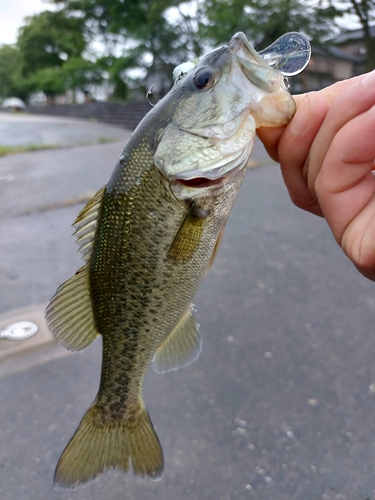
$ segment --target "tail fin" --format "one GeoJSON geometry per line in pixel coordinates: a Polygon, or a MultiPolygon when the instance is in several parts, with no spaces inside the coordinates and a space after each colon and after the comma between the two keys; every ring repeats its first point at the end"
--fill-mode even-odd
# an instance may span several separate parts
{"type": "Polygon", "coordinates": [[[98,414],[99,410],[96,406],[92,406],[85,414],[76,432],[71,439],[61,456],[56,468],[54,479],[54,486],[62,488],[75,488],[82,484],[90,481],[106,470],[113,468],[128,472],[130,460],[134,473],[143,476],[147,475],[154,479],[158,479],[163,471],[164,461],[162,449],[147,410],[143,411],[139,420],[135,422],[117,421],[101,422],[98,414]]]}

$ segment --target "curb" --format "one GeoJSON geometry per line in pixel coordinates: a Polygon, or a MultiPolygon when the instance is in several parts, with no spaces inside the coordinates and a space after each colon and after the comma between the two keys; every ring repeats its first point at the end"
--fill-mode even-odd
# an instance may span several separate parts
{"type": "Polygon", "coordinates": [[[0,378],[11,373],[25,371],[34,366],[58,358],[65,357],[70,352],[57,344],[56,340],[49,331],[45,319],[45,309],[47,304],[38,304],[14,310],[0,315],[0,331],[4,330],[10,324],[21,321],[30,321],[34,323],[38,326],[38,332],[33,336],[23,340],[16,340],[0,339],[0,378]]]}

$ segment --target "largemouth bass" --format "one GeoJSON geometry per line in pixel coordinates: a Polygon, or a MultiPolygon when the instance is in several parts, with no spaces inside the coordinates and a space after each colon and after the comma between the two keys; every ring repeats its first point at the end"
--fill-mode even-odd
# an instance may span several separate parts
{"type": "Polygon", "coordinates": [[[278,126],[288,123],[295,110],[294,101],[285,87],[282,75],[266,64],[250,45],[244,34],[238,33],[224,46],[206,55],[193,69],[179,74],[171,91],[153,108],[136,129],[123,150],[107,185],[103,187],[79,214],[74,223],[77,240],[86,263],[74,276],[60,286],[46,310],[49,327],[59,342],[69,350],[76,351],[86,347],[101,334],[103,347],[101,380],[98,394],[60,458],[55,473],[55,485],[72,488],[93,479],[105,470],[115,468],[127,472],[131,463],[135,474],[157,478],[163,471],[163,452],[142,399],[142,384],[151,360],[157,372],[166,372],[189,364],[199,356],[202,344],[191,302],[200,282],[214,259],[224,227],[244,177],[255,139],[255,129],[260,126],[278,126]]]}

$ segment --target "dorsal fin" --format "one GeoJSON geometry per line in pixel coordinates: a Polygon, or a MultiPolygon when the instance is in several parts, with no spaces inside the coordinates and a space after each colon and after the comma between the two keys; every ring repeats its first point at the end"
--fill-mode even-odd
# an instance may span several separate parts
{"type": "MultiPolygon", "coordinates": [[[[89,272],[88,263],[77,271],[75,275],[61,285],[47,307],[46,318],[49,328],[60,344],[72,351],[81,350],[93,342],[99,334],[96,328],[90,294],[89,272]]],[[[74,222],[76,240],[85,261],[89,261],[91,255],[102,201],[105,190],[105,185],[95,195],[80,212],[74,222]]]]}
{"type": "Polygon", "coordinates": [[[89,287],[89,277],[88,266],[87,264],[77,271],[75,275],[61,285],[58,289],[47,308],[46,315],[47,324],[50,330],[54,335],[59,343],[71,351],[78,351],[90,345],[98,336],[93,313],[89,287]]]}
{"type": "Polygon", "coordinates": [[[92,252],[93,244],[94,241],[98,218],[102,201],[106,189],[104,185],[94,196],[81,211],[73,223],[75,230],[74,234],[76,237],[76,241],[79,246],[79,250],[82,254],[85,261],[88,261],[92,252]]]}
{"type": "MultiPolygon", "coordinates": [[[[94,341],[99,333],[96,328],[90,293],[89,272],[88,263],[77,271],[75,275],[61,285],[47,307],[46,318],[49,328],[60,344],[72,351],[82,350],[94,341]]],[[[95,195],[80,212],[74,222],[76,240],[85,261],[89,261],[91,255],[102,201],[105,190],[105,185],[95,195]]]]}

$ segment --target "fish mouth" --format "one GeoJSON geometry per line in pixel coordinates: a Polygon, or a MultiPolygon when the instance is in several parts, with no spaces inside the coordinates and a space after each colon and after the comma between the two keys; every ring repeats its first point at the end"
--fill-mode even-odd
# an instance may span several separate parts
{"type": "Polygon", "coordinates": [[[226,175],[217,176],[212,172],[206,174],[211,174],[211,176],[204,177],[201,175],[199,176],[186,178],[182,177],[175,177],[174,181],[174,185],[182,188],[188,188],[189,191],[194,191],[198,192],[202,190],[210,191],[219,189],[225,185],[235,182],[238,178],[242,176],[246,170],[244,167],[248,161],[248,155],[246,155],[243,162],[242,162],[230,170],[226,172],[226,175]]]}
{"type": "Polygon", "coordinates": [[[212,179],[204,177],[195,177],[197,178],[185,179],[178,179],[177,177],[176,181],[186,187],[196,189],[208,188],[213,186],[218,185],[223,183],[225,178],[224,177],[220,177],[216,179],[212,179]]]}
{"type": "Polygon", "coordinates": [[[206,182],[210,184],[217,184],[221,182],[225,179],[234,177],[237,173],[245,167],[250,156],[250,151],[252,147],[251,143],[238,152],[232,159],[225,158],[225,161],[214,168],[203,171],[198,168],[175,176],[174,180],[186,185],[201,185],[206,182]]]}
{"type": "Polygon", "coordinates": [[[233,35],[227,46],[229,50],[243,58],[249,59],[261,66],[268,67],[267,63],[263,59],[259,54],[252,46],[249,42],[246,36],[243,32],[238,32],[234,35],[233,35]]]}
{"type": "Polygon", "coordinates": [[[229,127],[230,132],[228,134],[227,124],[225,124],[224,130],[217,130],[215,125],[209,132],[197,129],[188,132],[201,137],[210,137],[215,143],[215,149],[220,153],[220,158],[204,166],[204,167],[197,165],[193,168],[176,174],[172,176],[172,180],[187,187],[194,188],[202,188],[213,187],[231,180],[245,167],[251,154],[255,138],[255,124],[247,109],[233,120],[234,127],[229,127]]]}
{"type": "Polygon", "coordinates": [[[210,134],[204,134],[202,130],[194,130],[194,134],[202,137],[219,136],[224,137],[224,140],[216,139],[216,148],[220,150],[221,155],[221,159],[203,167],[197,167],[174,175],[172,180],[177,189],[186,189],[191,192],[209,191],[216,190],[227,184],[235,182],[246,170],[246,166],[251,155],[255,138],[255,126],[253,118],[249,114],[247,109],[233,120],[234,127],[229,127],[230,132],[228,134],[228,129],[222,130],[216,130],[215,126],[210,134]]]}

